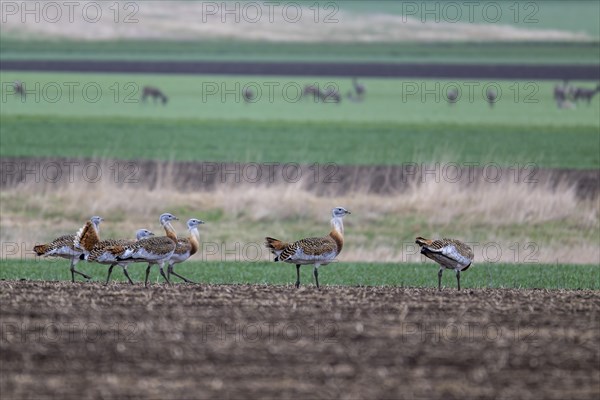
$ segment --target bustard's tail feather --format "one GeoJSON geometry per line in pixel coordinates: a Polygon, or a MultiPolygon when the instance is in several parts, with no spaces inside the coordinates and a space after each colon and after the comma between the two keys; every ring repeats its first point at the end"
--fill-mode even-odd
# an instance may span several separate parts
{"type": "Polygon", "coordinates": [[[266,240],[265,244],[269,249],[281,251],[282,250],[289,245],[288,244],[288,243],[280,241],[280,240],[269,237],[266,237],[265,240],[266,240]]]}
{"type": "Polygon", "coordinates": [[[433,242],[434,241],[421,237],[417,237],[415,241],[415,243],[422,247],[431,245],[433,242]]]}
{"type": "Polygon", "coordinates": [[[43,255],[44,254],[50,249],[50,245],[48,244],[41,244],[43,245],[38,245],[34,246],[33,251],[39,256],[43,255]]]}
{"type": "Polygon", "coordinates": [[[266,237],[265,240],[265,246],[276,256],[274,260],[275,261],[279,261],[279,256],[284,249],[289,246],[289,244],[285,242],[270,237],[266,237]]]}

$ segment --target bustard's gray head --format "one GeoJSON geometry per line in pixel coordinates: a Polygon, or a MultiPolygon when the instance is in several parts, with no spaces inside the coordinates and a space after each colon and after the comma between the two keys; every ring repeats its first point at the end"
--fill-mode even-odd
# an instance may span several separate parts
{"type": "Polygon", "coordinates": [[[188,229],[192,229],[197,227],[198,225],[202,224],[206,223],[205,222],[199,219],[193,218],[191,220],[190,218],[187,222],[188,229]]]}
{"type": "Polygon", "coordinates": [[[169,222],[174,220],[178,220],[178,218],[173,215],[169,213],[164,213],[160,216],[159,220],[162,226],[169,222]]]}
{"type": "Polygon", "coordinates": [[[93,216],[90,220],[92,223],[96,231],[100,230],[99,229],[100,222],[104,221],[103,220],[103,218],[99,216],[93,216]]]}
{"type": "Polygon", "coordinates": [[[149,237],[154,236],[154,233],[147,229],[140,229],[136,231],[136,239],[139,240],[149,237]]]}
{"type": "Polygon", "coordinates": [[[348,214],[351,214],[351,212],[342,207],[337,207],[332,210],[332,214],[334,218],[339,218],[343,217],[348,214]]]}

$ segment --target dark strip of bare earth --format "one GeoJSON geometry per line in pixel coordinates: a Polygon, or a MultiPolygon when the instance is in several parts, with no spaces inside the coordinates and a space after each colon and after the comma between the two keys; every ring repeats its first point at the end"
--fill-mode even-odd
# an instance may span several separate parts
{"type": "Polygon", "coordinates": [[[0,343],[0,389],[5,399],[151,398],[156,399],[206,398],[295,399],[347,399],[352,398],[429,399],[514,398],[529,399],[597,399],[600,394],[600,291],[482,289],[457,291],[414,288],[325,286],[321,288],[265,285],[152,285],[147,290],[141,285],[116,284],[1,281],[0,286],[0,316],[2,332],[0,343]]]}
{"type": "Polygon", "coordinates": [[[0,162],[0,190],[28,183],[62,183],[78,181],[87,176],[94,178],[97,171],[105,172],[101,178],[113,180],[117,184],[150,189],[165,184],[174,189],[184,191],[199,191],[233,187],[243,184],[261,185],[267,187],[272,185],[295,184],[308,191],[320,195],[342,195],[356,192],[384,195],[391,195],[403,192],[416,185],[435,182],[458,184],[465,188],[481,184],[518,184],[525,188],[545,187],[555,191],[573,187],[578,197],[582,199],[596,198],[600,191],[600,170],[550,169],[539,168],[533,164],[519,169],[502,167],[498,165],[466,166],[454,163],[427,165],[408,163],[403,165],[375,166],[323,164],[317,166],[292,163],[237,163],[215,162],[181,162],[150,160],[124,160],[27,157],[1,157],[0,162]],[[115,165],[120,165],[120,176],[114,176],[115,165]]]}
{"type": "Polygon", "coordinates": [[[0,70],[71,72],[124,73],[199,74],[238,75],[316,76],[349,77],[355,76],[389,78],[435,78],[458,79],[491,79],[572,80],[600,80],[600,65],[531,65],[503,64],[499,65],[487,64],[400,63],[329,63],[307,62],[229,62],[207,61],[113,61],[91,60],[0,60],[0,70]]]}

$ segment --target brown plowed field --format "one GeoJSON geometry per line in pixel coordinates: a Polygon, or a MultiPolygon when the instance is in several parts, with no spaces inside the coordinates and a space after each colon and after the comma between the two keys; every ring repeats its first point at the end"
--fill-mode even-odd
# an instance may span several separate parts
{"type": "Polygon", "coordinates": [[[1,392],[3,398],[124,398],[128,397],[167,398],[416,398],[597,399],[600,393],[600,291],[493,290],[468,291],[361,287],[325,287],[319,291],[312,287],[199,285],[155,286],[147,289],[117,283],[108,286],[86,283],[0,281],[1,339],[1,392]]]}

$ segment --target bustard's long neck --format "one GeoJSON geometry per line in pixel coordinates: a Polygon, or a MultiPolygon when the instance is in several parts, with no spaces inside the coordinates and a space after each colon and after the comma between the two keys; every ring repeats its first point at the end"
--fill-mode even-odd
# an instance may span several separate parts
{"type": "Polygon", "coordinates": [[[100,232],[100,221],[98,220],[94,220],[90,222],[93,229],[93,233],[94,231],[97,236],[99,236],[100,232]]]}
{"type": "Polygon", "coordinates": [[[192,255],[198,252],[200,244],[199,239],[199,232],[197,228],[198,227],[194,227],[189,229],[190,233],[190,238],[189,238],[191,246],[190,255],[192,255]]]}
{"type": "Polygon", "coordinates": [[[169,223],[168,221],[163,224],[164,230],[165,228],[166,236],[168,237],[174,241],[177,242],[177,236],[175,231],[170,222],[169,223]]]}
{"type": "Polygon", "coordinates": [[[198,239],[200,235],[197,227],[192,227],[194,228],[189,228],[190,236],[190,238],[194,238],[198,239]]]}
{"type": "Polygon", "coordinates": [[[344,232],[343,221],[341,217],[333,217],[331,220],[331,224],[332,228],[342,235],[344,234],[344,232]]]}

